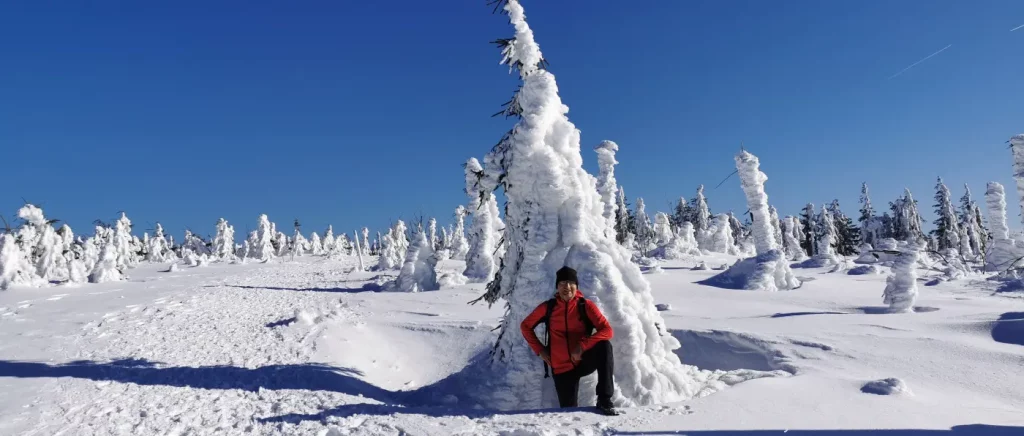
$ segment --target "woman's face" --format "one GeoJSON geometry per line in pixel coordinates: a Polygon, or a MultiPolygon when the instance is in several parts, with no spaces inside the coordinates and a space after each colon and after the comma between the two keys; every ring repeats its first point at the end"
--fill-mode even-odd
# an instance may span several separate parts
{"type": "Polygon", "coordinates": [[[564,301],[569,301],[575,294],[577,290],[577,283],[570,281],[562,281],[557,284],[557,296],[564,301]]]}

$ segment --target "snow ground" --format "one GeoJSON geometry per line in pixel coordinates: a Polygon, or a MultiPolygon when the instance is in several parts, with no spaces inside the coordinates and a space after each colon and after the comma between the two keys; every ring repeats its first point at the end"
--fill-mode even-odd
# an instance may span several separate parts
{"type": "MultiPolygon", "coordinates": [[[[166,273],[167,265],[144,265],[132,271],[129,282],[0,291],[0,434],[51,435],[134,434],[406,434],[419,435],[678,434],[701,435],[848,434],[1024,434],[1024,292],[996,292],[997,284],[976,278],[924,287],[932,279],[922,272],[917,314],[879,314],[885,275],[848,275],[816,269],[793,270],[806,283],[798,290],[773,293],[720,289],[696,284],[719,271],[692,271],[696,261],[661,262],[661,272],[648,274],[657,302],[671,305],[663,314],[670,331],[682,342],[681,359],[705,369],[784,370],[792,376],[752,380],[689,402],[628,409],[623,416],[607,418],[584,409],[495,412],[473,407],[471,391],[485,388],[454,376],[488,351],[503,308],[465,304],[483,291],[479,283],[414,294],[375,292],[386,278],[370,272],[352,272],[356,259],[329,260],[307,256],[296,261],[207,266],[166,273]]],[[[734,257],[705,258],[711,268],[735,261],[734,257]]],[[[459,261],[443,263],[441,272],[461,269],[459,261]]]]}

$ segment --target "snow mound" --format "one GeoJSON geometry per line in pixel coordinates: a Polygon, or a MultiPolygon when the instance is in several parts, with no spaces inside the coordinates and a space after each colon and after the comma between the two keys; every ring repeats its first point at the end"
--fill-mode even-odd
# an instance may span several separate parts
{"type": "Polygon", "coordinates": [[[671,310],[671,305],[666,303],[656,304],[656,309],[659,311],[664,311],[671,310]]]}
{"type": "Polygon", "coordinates": [[[692,268],[692,270],[698,271],[703,270],[708,270],[710,269],[705,261],[701,261],[700,263],[692,268]]]}
{"type": "Polygon", "coordinates": [[[881,269],[874,265],[862,265],[850,269],[847,273],[849,275],[874,275],[881,274],[881,269]]]}
{"type": "Polygon", "coordinates": [[[912,393],[907,385],[903,380],[896,378],[889,378],[881,380],[872,381],[865,384],[861,389],[862,392],[871,394],[882,395],[912,395],[912,393]]]}
{"type": "Polygon", "coordinates": [[[452,288],[464,285],[468,282],[468,278],[464,275],[460,273],[456,272],[446,272],[441,275],[438,280],[439,286],[443,289],[448,288],[452,288]]]}
{"type": "Polygon", "coordinates": [[[773,249],[755,257],[740,260],[723,272],[699,283],[705,285],[729,289],[776,291],[797,288],[800,284],[789,268],[779,267],[780,264],[784,264],[788,261],[779,249],[773,249]]]}

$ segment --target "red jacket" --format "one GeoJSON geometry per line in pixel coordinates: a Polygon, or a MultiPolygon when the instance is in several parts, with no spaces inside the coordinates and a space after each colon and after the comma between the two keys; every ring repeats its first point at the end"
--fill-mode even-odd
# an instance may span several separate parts
{"type": "MultiPolygon", "coordinates": [[[[613,337],[613,330],[604,316],[592,301],[587,300],[585,306],[588,318],[596,330],[591,336],[585,338],[585,327],[581,320],[577,310],[578,306],[577,299],[584,297],[578,290],[576,294],[568,303],[556,297],[556,303],[552,310],[549,322],[550,330],[549,334],[550,358],[554,374],[560,374],[574,369],[575,367],[570,358],[570,353],[577,346],[581,346],[583,351],[587,351],[600,341],[609,340],[613,337]]],[[[526,317],[521,324],[521,330],[524,337],[533,351],[539,356],[545,347],[538,338],[534,330],[541,322],[547,310],[547,303],[543,302],[526,317]]]]}

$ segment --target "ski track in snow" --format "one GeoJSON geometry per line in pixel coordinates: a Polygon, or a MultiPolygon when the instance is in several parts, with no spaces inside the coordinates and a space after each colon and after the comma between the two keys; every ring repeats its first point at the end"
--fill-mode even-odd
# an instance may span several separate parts
{"type": "MultiPolygon", "coordinates": [[[[1024,382],[1018,371],[1024,348],[989,338],[995,325],[1014,326],[1015,318],[997,322],[998,312],[1024,312],[1024,300],[994,295],[988,283],[969,280],[928,288],[918,305],[938,307],[938,311],[901,315],[873,315],[886,275],[865,279],[826,273],[796,292],[768,293],[718,289],[693,284],[715,271],[690,271],[694,261],[649,277],[658,302],[672,303],[664,313],[670,331],[683,343],[682,360],[710,370],[786,371],[792,377],[754,379],[690,402],[633,408],[620,417],[601,417],[587,410],[545,410],[504,413],[481,410],[451,394],[432,404],[402,404],[416,389],[436,383],[459,370],[494,341],[492,331],[503,309],[464,304],[480,294],[480,283],[418,294],[362,292],[364,283],[380,283],[394,273],[351,272],[355,259],[307,258],[297,262],[184,268],[175,274],[139,270],[135,280],[105,287],[24,289],[0,297],[0,335],[15,331],[15,336],[0,336],[0,389],[21,394],[0,400],[0,434],[60,435],[211,434],[421,434],[608,435],[623,431],[662,431],[684,429],[889,428],[941,428],[979,422],[1024,425],[1024,394],[1004,388],[1024,382]],[[896,377],[906,382],[912,393],[891,399],[860,393],[865,383],[896,377]]],[[[461,262],[441,266],[459,270],[461,262]]],[[[742,381],[724,376],[726,385],[742,381]]]]}

